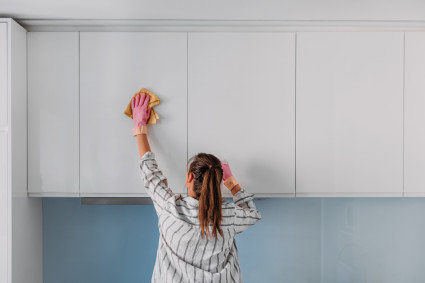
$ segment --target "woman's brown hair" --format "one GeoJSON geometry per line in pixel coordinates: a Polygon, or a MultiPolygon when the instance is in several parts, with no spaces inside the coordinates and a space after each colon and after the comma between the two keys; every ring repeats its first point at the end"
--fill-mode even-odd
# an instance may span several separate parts
{"type": "Polygon", "coordinates": [[[204,153],[199,153],[189,159],[188,164],[190,163],[189,169],[188,171],[194,175],[194,182],[193,189],[199,201],[199,211],[198,215],[202,238],[209,235],[209,226],[212,225],[212,230],[211,235],[216,238],[218,237],[218,232],[223,238],[223,233],[221,228],[222,214],[222,197],[220,187],[221,181],[223,177],[223,171],[220,160],[215,155],[204,153]]]}

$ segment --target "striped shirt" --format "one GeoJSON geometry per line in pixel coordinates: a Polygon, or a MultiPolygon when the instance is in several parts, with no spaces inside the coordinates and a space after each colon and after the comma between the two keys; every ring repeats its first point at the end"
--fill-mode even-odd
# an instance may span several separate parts
{"type": "Polygon", "coordinates": [[[198,217],[198,200],[191,197],[184,197],[180,194],[175,195],[168,186],[168,181],[159,168],[153,152],[148,151],[139,159],[140,174],[147,192],[151,198],[158,216],[159,240],[156,260],[152,277],[152,282],[194,283],[203,282],[243,282],[235,236],[251,226],[261,219],[261,215],[257,210],[253,201],[253,194],[249,193],[242,189],[233,196],[234,203],[223,201],[222,209],[223,215],[221,227],[224,237],[218,234],[218,238],[202,238],[198,217]]]}

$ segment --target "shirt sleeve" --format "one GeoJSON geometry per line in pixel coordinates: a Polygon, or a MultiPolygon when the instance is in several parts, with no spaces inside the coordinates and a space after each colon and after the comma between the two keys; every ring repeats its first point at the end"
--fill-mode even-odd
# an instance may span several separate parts
{"type": "Polygon", "coordinates": [[[167,204],[167,200],[174,195],[174,194],[170,188],[168,188],[168,179],[164,176],[162,171],[158,167],[157,162],[155,158],[155,153],[148,151],[140,158],[139,163],[140,171],[140,176],[144,184],[147,193],[152,200],[155,208],[158,215],[162,214],[165,210],[167,204]]]}
{"type": "Polygon", "coordinates": [[[235,211],[234,228],[236,234],[240,233],[248,228],[253,225],[261,219],[261,213],[257,210],[255,205],[253,199],[254,194],[246,192],[243,188],[235,194],[233,198],[235,205],[235,211]]]}

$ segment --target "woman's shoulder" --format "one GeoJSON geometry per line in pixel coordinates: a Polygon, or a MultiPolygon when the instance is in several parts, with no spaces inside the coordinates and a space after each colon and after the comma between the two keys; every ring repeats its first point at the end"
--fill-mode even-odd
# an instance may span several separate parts
{"type": "MultiPolygon", "coordinates": [[[[198,200],[192,197],[188,196],[184,196],[180,194],[176,194],[170,198],[167,202],[167,207],[164,214],[161,218],[160,222],[166,221],[171,222],[176,219],[180,223],[186,225],[191,225],[197,229],[199,225],[198,212],[199,208],[199,204],[198,200]]],[[[224,199],[223,198],[222,205],[222,220],[221,225],[223,229],[233,231],[233,226],[235,214],[235,204],[224,199]]]]}
{"type": "MultiPolygon", "coordinates": [[[[188,196],[184,196],[180,194],[177,194],[172,197],[168,200],[168,204],[174,209],[175,209],[181,213],[193,215],[197,215],[197,214],[199,207],[199,201],[196,199],[192,197],[188,196]]],[[[227,215],[235,213],[234,212],[235,206],[234,202],[230,202],[224,199],[223,198],[222,205],[223,215],[227,215]]]]}
{"type": "Polygon", "coordinates": [[[197,215],[198,207],[198,202],[197,200],[193,198],[188,196],[184,196],[180,194],[178,194],[171,197],[168,201],[168,210],[174,212],[178,213],[179,215],[184,216],[192,217],[192,218],[197,215]]]}

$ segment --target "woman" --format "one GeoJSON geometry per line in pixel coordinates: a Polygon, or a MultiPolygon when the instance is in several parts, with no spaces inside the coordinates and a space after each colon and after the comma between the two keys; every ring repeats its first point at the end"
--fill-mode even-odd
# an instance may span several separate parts
{"type": "Polygon", "coordinates": [[[235,235],[243,231],[257,222],[261,217],[253,202],[253,195],[243,190],[232,175],[229,165],[224,163],[212,154],[200,153],[189,159],[186,177],[186,185],[188,189],[188,196],[175,195],[168,186],[168,180],[162,173],[157,164],[154,153],[150,149],[146,132],[148,119],[151,111],[148,107],[150,96],[144,93],[133,98],[131,102],[134,124],[133,133],[137,138],[138,146],[141,159],[139,160],[140,174],[147,192],[152,199],[158,216],[158,223],[160,235],[156,261],[151,282],[243,282],[235,239],[235,235]],[[233,195],[234,203],[223,202],[220,189],[221,179],[233,195]]]}

